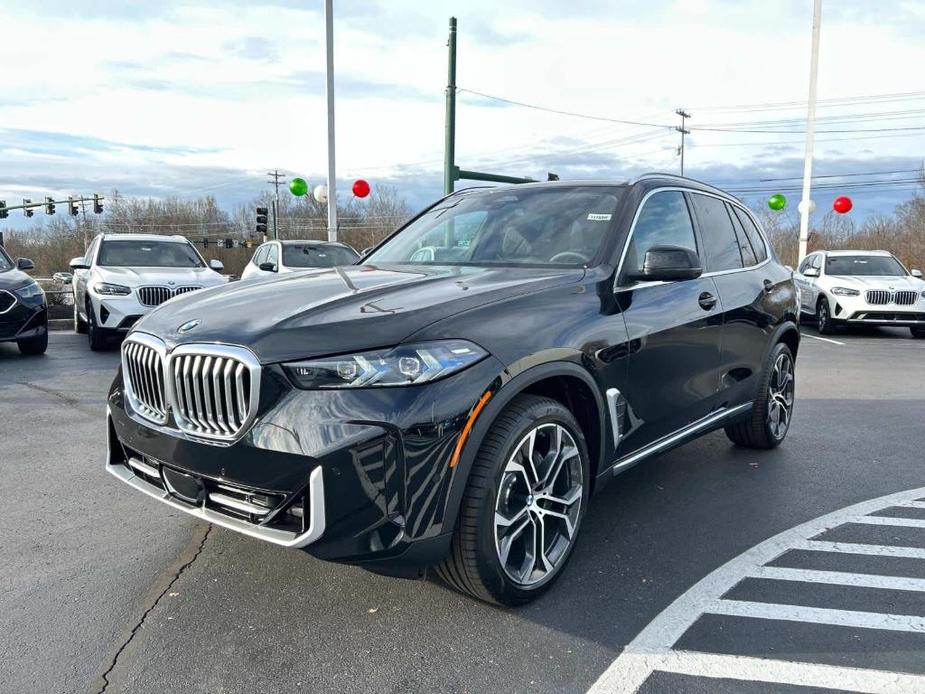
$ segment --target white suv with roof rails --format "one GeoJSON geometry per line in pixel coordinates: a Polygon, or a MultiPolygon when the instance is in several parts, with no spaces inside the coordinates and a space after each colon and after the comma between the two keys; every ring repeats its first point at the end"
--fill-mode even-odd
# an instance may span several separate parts
{"type": "Polygon", "coordinates": [[[201,255],[185,237],[147,234],[101,234],[94,238],[84,256],[71,259],[70,266],[74,273],[72,282],[74,295],[74,326],[77,333],[87,333],[91,349],[96,351],[106,347],[110,338],[125,334],[147,312],[177,295],[226,283],[228,279],[221,274],[224,268],[222,263],[214,259],[207,265],[201,255]]]}
{"type": "Polygon", "coordinates": [[[909,270],[892,254],[886,251],[842,251],[817,251],[806,256],[794,276],[801,291],[801,312],[815,316],[820,334],[831,334],[838,326],[853,325],[896,326],[908,327],[915,338],[925,338],[925,283],[919,270],[909,270]]]}

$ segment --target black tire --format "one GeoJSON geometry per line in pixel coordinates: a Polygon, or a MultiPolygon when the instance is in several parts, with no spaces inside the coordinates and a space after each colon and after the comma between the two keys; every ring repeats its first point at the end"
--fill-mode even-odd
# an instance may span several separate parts
{"type": "Polygon", "coordinates": [[[96,324],[95,316],[92,305],[87,304],[86,311],[88,319],[87,324],[87,333],[89,345],[92,351],[104,351],[108,346],[108,341],[103,329],[96,324]]]}
{"type": "Polygon", "coordinates": [[[74,329],[75,333],[80,334],[86,334],[88,330],[87,323],[80,317],[77,305],[76,297],[75,296],[74,307],[74,314],[73,318],[74,324],[74,329]]]}
{"type": "Polygon", "coordinates": [[[46,353],[48,342],[48,331],[46,324],[46,329],[43,334],[30,338],[18,340],[17,345],[22,355],[40,355],[46,353]]]}
{"type": "Polygon", "coordinates": [[[825,335],[830,335],[834,333],[836,328],[835,321],[831,316],[828,301],[825,297],[821,297],[817,303],[816,316],[817,329],[820,334],[825,335]]]}
{"type": "MultiPolygon", "coordinates": [[[[732,442],[743,447],[758,449],[772,449],[781,444],[789,430],[793,411],[794,361],[789,347],[783,343],[778,343],[772,349],[760,381],[760,389],[751,411],[747,417],[725,427],[725,433],[732,442]],[[782,431],[774,425],[773,416],[774,399],[772,395],[773,381],[776,373],[775,366],[782,357],[789,363],[791,377],[789,383],[789,407],[786,424],[782,431]]],[[[779,400],[776,405],[780,407],[779,400]]]]}
{"type": "Polygon", "coordinates": [[[925,339],[925,327],[910,327],[910,331],[913,338],[918,339],[925,339]]]}
{"type": "MultiPolygon", "coordinates": [[[[571,555],[587,505],[590,476],[587,446],[579,426],[571,412],[559,402],[550,398],[532,395],[519,395],[498,415],[481,445],[469,475],[449,555],[436,569],[438,575],[451,587],[485,601],[506,606],[520,605],[537,598],[550,587],[561,574],[571,555]],[[497,536],[496,511],[503,500],[511,496],[511,479],[518,475],[506,469],[522,451],[532,430],[544,431],[534,436],[540,461],[534,464],[537,482],[524,503],[522,522],[531,525],[531,541],[523,530],[524,553],[531,544],[535,553],[538,528],[542,526],[544,542],[548,532],[553,541],[548,549],[544,546],[543,558],[549,552],[551,568],[538,567],[528,571],[530,581],[537,573],[543,577],[529,584],[515,582],[509,575],[509,568],[502,564],[497,536]],[[542,511],[529,510],[549,501],[540,497],[541,477],[554,480],[546,489],[550,491],[557,480],[567,482],[568,490],[561,496],[573,498],[572,504],[548,507],[565,509],[574,522],[563,524],[560,516],[546,521],[542,511]],[[568,436],[575,445],[560,443],[557,454],[551,457],[551,446],[543,457],[541,437],[550,444],[560,430],[564,432],[558,440],[568,443],[568,436]],[[580,469],[581,489],[573,482],[580,469]],[[546,461],[550,461],[543,474],[538,472],[546,461]],[[552,461],[561,459],[559,466],[553,466],[552,461]],[[536,499],[536,506],[528,506],[536,499]]],[[[536,560],[523,556],[524,567],[536,560]]],[[[526,487],[529,479],[525,471],[523,478],[526,487]]]]}

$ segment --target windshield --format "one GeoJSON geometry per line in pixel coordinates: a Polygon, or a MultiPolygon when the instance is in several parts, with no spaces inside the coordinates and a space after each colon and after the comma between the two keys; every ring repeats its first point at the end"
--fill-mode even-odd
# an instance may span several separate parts
{"type": "Polygon", "coordinates": [[[826,261],[826,274],[840,276],[905,276],[906,272],[902,266],[895,258],[887,256],[829,256],[826,261]]]}
{"type": "Polygon", "coordinates": [[[4,271],[12,269],[13,265],[11,260],[2,247],[0,247],[0,271],[4,271]]]}
{"type": "Polygon", "coordinates": [[[97,264],[101,266],[128,267],[169,267],[186,268],[205,267],[197,252],[187,243],[179,242],[159,241],[109,240],[103,242],[99,254],[97,264]]]}
{"type": "Polygon", "coordinates": [[[440,203],[407,226],[370,256],[364,263],[415,263],[426,264],[584,266],[593,260],[607,235],[611,220],[624,189],[616,186],[574,186],[546,188],[523,188],[509,187],[453,197],[440,203]]]}
{"type": "Polygon", "coordinates": [[[360,255],[351,249],[340,246],[321,244],[300,244],[284,243],[282,249],[283,265],[295,268],[306,268],[329,267],[354,264],[360,255]]]}

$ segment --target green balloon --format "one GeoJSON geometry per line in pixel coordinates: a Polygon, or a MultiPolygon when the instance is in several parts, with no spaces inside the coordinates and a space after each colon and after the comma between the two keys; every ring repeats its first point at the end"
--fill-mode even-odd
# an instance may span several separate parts
{"type": "Polygon", "coordinates": [[[297,177],[290,180],[289,187],[291,193],[296,196],[302,196],[306,194],[308,190],[308,183],[302,178],[297,177]]]}
{"type": "Polygon", "coordinates": [[[785,196],[781,194],[775,194],[770,196],[768,200],[768,207],[773,210],[778,211],[784,209],[786,205],[787,201],[785,196]]]}

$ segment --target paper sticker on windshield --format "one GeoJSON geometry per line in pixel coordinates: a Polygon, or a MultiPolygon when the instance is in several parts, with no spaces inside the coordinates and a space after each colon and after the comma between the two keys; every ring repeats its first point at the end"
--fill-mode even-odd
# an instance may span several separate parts
{"type": "Polygon", "coordinates": [[[587,221],[610,221],[612,216],[611,214],[607,213],[589,213],[587,217],[587,221]]]}

